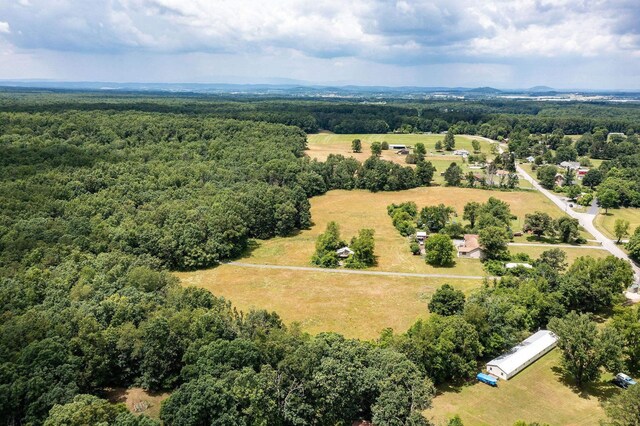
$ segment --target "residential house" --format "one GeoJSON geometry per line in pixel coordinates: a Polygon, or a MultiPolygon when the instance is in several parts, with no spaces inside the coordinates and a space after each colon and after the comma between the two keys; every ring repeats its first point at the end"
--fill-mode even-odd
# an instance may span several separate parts
{"type": "Polygon", "coordinates": [[[565,178],[563,174],[557,173],[555,177],[555,184],[558,186],[563,186],[565,182],[565,178]]]}
{"type": "Polygon", "coordinates": [[[482,251],[479,244],[478,235],[474,234],[465,234],[463,242],[458,247],[458,257],[470,258],[474,258],[479,259],[482,257],[482,251]]]}
{"type": "Polygon", "coordinates": [[[469,151],[464,149],[458,149],[460,150],[455,150],[453,153],[453,155],[459,155],[465,157],[469,155],[469,151]]]}
{"type": "Polygon", "coordinates": [[[579,162],[569,161],[564,161],[559,164],[560,168],[561,167],[568,170],[570,169],[571,170],[578,171],[576,170],[580,169],[580,164],[579,162]]]}

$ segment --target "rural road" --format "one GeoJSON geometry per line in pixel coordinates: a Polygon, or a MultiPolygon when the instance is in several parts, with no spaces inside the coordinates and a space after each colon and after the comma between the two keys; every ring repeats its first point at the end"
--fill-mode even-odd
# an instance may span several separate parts
{"type": "Polygon", "coordinates": [[[340,269],[331,269],[315,267],[288,266],[284,265],[276,265],[256,264],[230,261],[225,263],[230,265],[242,267],[264,269],[287,270],[302,271],[326,273],[352,274],[359,275],[369,275],[395,277],[407,277],[430,278],[472,279],[481,279],[486,278],[483,276],[471,276],[448,274],[429,274],[413,273],[395,272],[373,271],[360,270],[340,269]]]}
{"type": "Polygon", "coordinates": [[[603,234],[594,226],[593,222],[598,212],[597,202],[595,198],[587,213],[580,213],[573,210],[563,199],[544,188],[523,169],[520,165],[516,165],[517,172],[521,175],[539,191],[570,216],[578,220],[580,225],[588,232],[593,235],[596,240],[601,243],[603,249],[605,249],[615,256],[629,262],[633,268],[636,282],[640,282],[640,268],[635,263],[631,261],[626,253],[616,245],[614,241],[608,238],[603,234]]]}

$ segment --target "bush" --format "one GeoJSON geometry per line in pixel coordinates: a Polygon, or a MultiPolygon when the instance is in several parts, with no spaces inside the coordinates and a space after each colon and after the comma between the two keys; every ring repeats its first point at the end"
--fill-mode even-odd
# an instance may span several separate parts
{"type": "Polygon", "coordinates": [[[416,242],[414,241],[410,243],[410,249],[413,255],[419,255],[421,254],[420,245],[416,242]]]}
{"type": "Polygon", "coordinates": [[[494,276],[501,276],[505,275],[506,271],[505,265],[502,261],[494,260],[488,260],[484,262],[484,268],[487,273],[494,276]]]}
{"type": "Polygon", "coordinates": [[[388,142],[384,141],[381,144],[381,149],[383,150],[387,150],[389,149],[389,145],[388,142]]]}

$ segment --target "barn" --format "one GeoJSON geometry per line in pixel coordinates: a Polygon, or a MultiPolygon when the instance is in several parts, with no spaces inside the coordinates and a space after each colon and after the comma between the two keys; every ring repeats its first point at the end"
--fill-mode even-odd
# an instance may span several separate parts
{"type": "Polygon", "coordinates": [[[487,371],[491,374],[505,380],[508,380],[533,363],[554,348],[557,342],[557,338],[555,334],[548,330],[540,330],[529,337],[506,353],[494,359],[487,364],[487,371]]]}

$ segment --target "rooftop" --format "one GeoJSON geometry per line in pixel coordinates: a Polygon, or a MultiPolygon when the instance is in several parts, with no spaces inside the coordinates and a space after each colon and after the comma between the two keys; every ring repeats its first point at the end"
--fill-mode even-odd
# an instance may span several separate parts
{"type": "Polygon", "coordinates": [[[478,235],[474,234],[465,234],[464,237],[464,241],[463,245],[458,248],[458,251],[464,253],[470,252],[480,248],[479,242],[478,239],[478,235]]]}
{"type": "Polygon", "coordinates": [[[557,338],[555,334],[548,330],[540,330],[529,337],[506,353],[498,357],[487,363],[487,365],[495,366],[499,368],[507,374],[514,372],[521,366],[541,352],[545,349],[556,344],[557,338]]]}

